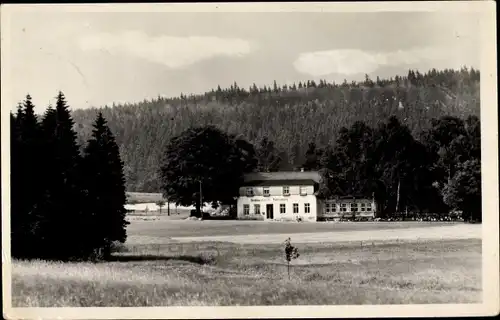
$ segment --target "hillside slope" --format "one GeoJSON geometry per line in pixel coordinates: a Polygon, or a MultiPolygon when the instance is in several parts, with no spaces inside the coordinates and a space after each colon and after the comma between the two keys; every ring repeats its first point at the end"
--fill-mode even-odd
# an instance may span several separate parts
{"type": "Polygon", "coordinates": [[[163,148],[169,139],[191,126],[212,124],[230,133],[241,135],[253,144],[258,145],[263,137],[267,137],[279,151],[283,160],[281,169],[289,170],[302,165],[308,144],[314,141],[318,147],[334,144],[339,129],[360,120],[371,126],[376,126],[394,114],[410,128],[417,139],[421,132],[429,128],[431,119],[447,115],[463,118],[469,115],[480,115],[480,76],[477,70],[464,68],[460,70],[430,71],[424,74],[410,70],[406,76],[373,81],[367,77],[364,82],[335,84],[321,80],[318,85],[313,81],[285,86],[277,86],[259,88],[255,85],[247,89],[240,88],[236,83],[227,89],[218,88],[201,95],[182,96],[175,98],[159,98],[138,103],[73,111],[73,115],[80,142],[84,142],[90,135],[92,122],[100,109],[116,137],[125,166],[125,172],[128,191],[159,192],[157,171],[163,148]]]}

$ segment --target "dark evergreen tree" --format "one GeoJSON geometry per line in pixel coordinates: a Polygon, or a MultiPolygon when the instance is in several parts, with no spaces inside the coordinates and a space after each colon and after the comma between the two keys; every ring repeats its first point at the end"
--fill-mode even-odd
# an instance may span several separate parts
{"type": "Polygon", "coordinates": [[[273,92],[277,94],[280,91],[278,86],[276,80],[274,80],[273,85],[273,92]]]}
{"type": "Polygon", "coordinates": [[[82,228],[93,232],[89,234],[87,245],[87,254],[98,248],[102,250],[104,258],[109,258],[111,251],[111,246],[114,241],[125,242],[126,238],[126,227],[129,223],[125,220],[126,212],[124,206],[126,202],[125,183],[123,172],[123,163],[120,157],[119,150],[114,137],[100,111],[93,126],[92,137],[85,146],[81,170],[84,181],[84,189],[86,193],[84,216],[83,222],[87,228],[82,228]]]}
{"type": "Polygon", "coordinates": [[[23,180],[22,182],[21,145],[21,126],[19,122],[22,118],[22,108],[18,106],[18,111],[16,115],[10,114],[10,126],[11,170],[10,178],[11,192],[11,252],[13,257],[21,258],[26,254],[27,246],[22,244],[30,243],[26,239],[26,231],[28,227],[23,224],[28,220],[22,206],[22,192],[23,180]]]}
{"type": "Polygon", "coordinates": [[[302,167],[306,171],[310,171],[319,170],[320,168],[320,159],[322,155],[323,150],[319,148],[317,148],[315,143],[311,141],[305,155],[306,159],[302,167]]]}
{"type": "Polygon", "coordinates": [[[256,154],[258,161],[258,171],[263,172],[273,172],[278,170],[282,161],[278,150],[274,146],[274,142],[269,140],[265,135],[261,140],[260,143],[256,149],[256,154]]]}
{"type": "Polygon", "coordinates": [[[83,202],[81,181],[78,170],[80,160],[79,147],[76,142],[76,134],[73,128],[74,124],[63,93],[59,91],[55,109],[49,107],[42,120],[42,132],[44,140],[43,147],[44,152],[41,156],[44,186],[43,199],[40,204],[40,209],[43,213],[43,218],[41,222],[41,241],[44,251],[39,253],[41,258],[65,260],[78,257],[86,240],[80,237],[81,233],[72,226],[79,225],[83,202]]]}
{"type": "Polygon", "coordinates": [[[13,126],[11,129],[12,135],[12,173],[11,180],[13,181],[12,188],[12,198],[13,200],[11,208],[12,226],[12,256],[28,258],[34,255],[37,243],[37,231],[40,212],[39,213],[38,206],[41,199],[41,189],[43,182],[39,165],[39,158],[42,152],[41,145],[40,127],[30,95],[28,94],[22,106],[18,108],[17,117],[11,118],[13,126]]]}

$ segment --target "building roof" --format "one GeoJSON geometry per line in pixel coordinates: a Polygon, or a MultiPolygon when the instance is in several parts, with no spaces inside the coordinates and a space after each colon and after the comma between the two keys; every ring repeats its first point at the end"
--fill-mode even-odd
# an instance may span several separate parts
{"type": "Polygon", "coordinates": [[[361,195],[349,195],[345,196],[334,196],[325,198],[325,200],[347,200],[351,199],[360,200],[372,200],[373,198],[374,197],[370,197],[361,195]]]}
{"type": "Polygon", "coordinates": [[[244,182],[243,186],[245,187],[256,186],[310,186],[314,186],[316,182],[314,180],[310,179],[281,179],[279,180],[255,180],[244,182]]]}
{"type": "MultiPolygon", "coordinates": [[[[319,183],[321,178],[319,172],[315,171],[293,172],[295,171],[282,171],[278,172],[265,172],[251,173],[244,176],[245,185],[249,182],[256,181],[274,181],[278,180],[283,181],[291,180],[283,184],[291,184],[290,181],[295,181],[306,180],[315,182],[319,183]]],[[[296,185],[298,183],[293,183],[296,185]]]]}

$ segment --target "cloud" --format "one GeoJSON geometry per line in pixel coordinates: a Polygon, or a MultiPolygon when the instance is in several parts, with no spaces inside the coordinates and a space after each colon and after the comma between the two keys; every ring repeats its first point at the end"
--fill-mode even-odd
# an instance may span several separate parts
{"type": "Polygon", "coordinates": [[[108,33],[101,33],[84,36],[79,39],[78,43],[81,49],[85,51],[103,51],[115,55],[123,54],[143,59],[164,65],[170,68],[181,68],[195,63],[204,60],[219,56],[236,57],[240,57],[249,54],[253,49],[248,41],[235,38],[201,37],[150,36],[142,32],[135,31],[131,31],[115,35],[108,33]]]}
{"type": "Polygon", "coordinates": [[[347,75],[364,74],[368,74],[375,71],[379,68],[385,66],[394,66],[415,64],[427,60],[441,60],[452,54],[449,49],[436,47],[429,47],[425,48],[417,48],[409,50],[401,50],[390,52],[380,52],[366,51],[354,49],[345,49],[311,52],[301,53],[294,63],[294,66],[297,71],[314,76],[322,76],[335,73],[347,75]]]}

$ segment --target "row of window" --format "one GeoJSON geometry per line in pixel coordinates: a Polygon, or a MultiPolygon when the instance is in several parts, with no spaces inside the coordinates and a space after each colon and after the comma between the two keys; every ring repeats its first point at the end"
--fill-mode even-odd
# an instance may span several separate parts
{"type": "MultiPolygon", "coordinates": [[[[325,206],[325,212],[328,213],[332,212],[333,213],[337,212],[337,208],[339,212],[347,212],[348,203],[342,203],[338,206],[337,204],[333,203],[326,203],[325,206]]],[[[372,207],[371,203],[359,203],[359,207],[357,203],[351,203],[349,204],[350,208],[350,212],[357,212],[358,210],[362,212],[368,211],[372,211],[372,207]]]]}
{"type": "MultiPolygon", "coordinates": [[[[284,186],[283,188],[282,186],[282,194],[285,195],[290,195],[289,187],[288,186],[284,186]]],[[[247,188],[246,189],[246,195],[249,196],[253,196],[254,194],[254,189],[249,187],[247,188]]],[[[263,187],[263,195],[265,196],[269,196],[270,194],[270,188],[268,187],[263,187]]],[[[301,186],[300,189],[300,194],[303,195],[307,195],[307,187],[303,186],[301,186]]]]}
{"type": "MultiPolygon", "coordinates": [[[[249,215],[250,213],[250,205],[244,203],[243,208],[244,215],[249,215]]],[[[260,214],[261,212],[260,204],[254,204],[254,214],[260,214]]],[[[299,211],[299,204],[294,202],[293,207],[293,213],[298,215],[299,211]]],[[[284,204],[280,204],[279,206],[280,210],[280,214],[286,214],[286,205],[284,204]]],[[[304,213],[310,213],[310,204],[305,202],[304,207],[304,213]]],[[[263,214],[265,214],[264,211],[263,214]]]]}

